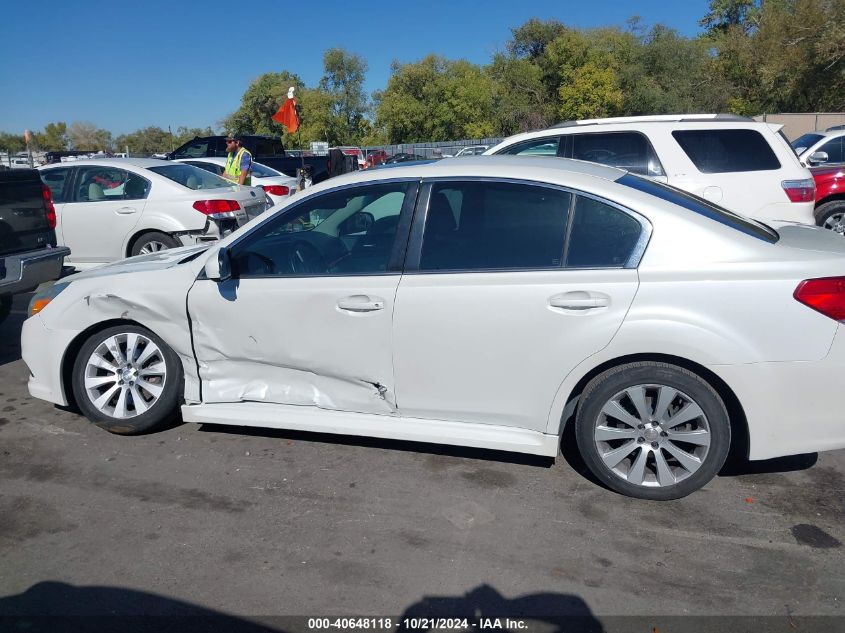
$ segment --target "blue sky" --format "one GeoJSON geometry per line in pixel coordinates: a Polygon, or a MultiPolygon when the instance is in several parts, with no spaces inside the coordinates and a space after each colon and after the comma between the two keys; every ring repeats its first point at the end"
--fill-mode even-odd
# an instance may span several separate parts
{"type": "Polygon", "coordinates": [[[6,46],[0,62],[0,131],[21,132],[26,128],[37,130],[52,121],[89,121],[119,134],[150,125],[213,127],[236,107],[249,82],[264,72],[286,70],[299,74],[308,86],[316,85],[322,74],[322,55],[326,49],[339,46],[364,57],[369,65],[366,87],[369,92],[386,86],[392,60],[411,63],[431,53],[487,64],[494,53],[504,49],[513,29],[532,17],[557,19],[573,27],[623,25],[631,15],[639,15],[645,24],[663,23],[690,37],[701,32],[697,22],[707,11],[709,1],[621,0],[442,1],[320,0],[244,2],[242,11],[231,9],[237,3],[218,0],[32,0],[4,3],[2,11],[6,46]]]}

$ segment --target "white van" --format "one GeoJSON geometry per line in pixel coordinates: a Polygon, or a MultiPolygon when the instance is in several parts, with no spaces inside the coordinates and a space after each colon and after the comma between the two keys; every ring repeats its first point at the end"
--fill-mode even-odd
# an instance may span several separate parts
{"type": "Polygon", "coordinates": [[[787,221],[815,224],[814,213],[815,185],[811,174],[800,162],[780,130],[781,125],[758,122],[746,117],[727,114],[691,114],[609,118],[566,122],[549,129],[512,136],[486,151],[485,154],[542,155],[579,159],[617,167],[661,181],[709,200],[737,213],[764,221],[787,221]]]}

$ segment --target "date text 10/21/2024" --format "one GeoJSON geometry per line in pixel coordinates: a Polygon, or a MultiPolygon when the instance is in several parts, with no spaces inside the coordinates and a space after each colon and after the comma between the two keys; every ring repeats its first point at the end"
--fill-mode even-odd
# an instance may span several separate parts
{"type": "Polygon", "coordinates": [[[395,626],[404,630],[494,630],[525,630],[529,628],[527,622],[521,619],[501,618],[475,618],[471,620],[467,618],[437,618],[431,617],[407,618],[397,619],[385,617],[381,618],[308,618],[308,628],[312,630],[390,630],[395,626]]]}

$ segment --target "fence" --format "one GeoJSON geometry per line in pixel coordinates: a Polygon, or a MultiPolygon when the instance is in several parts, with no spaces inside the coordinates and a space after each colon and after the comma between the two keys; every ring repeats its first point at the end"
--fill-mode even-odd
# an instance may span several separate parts
{"type": "Polygon", "coordinates": [[[845,113],[782,113],[778,114],[765,114],[753,117],[759,121],[784,125],[783,132],[792,141],[805,133],[817,131],[824,131],[828,128],[840,125],[845,125],[845,113]]]}
{"type": "Polygon", "coordinates": [[[484,138],[482,139],[468,139],[452,141],[433,142],[408,143],[389,145],[369,146],[363,149],[369,150],[380,149],[385,150],[388,155],[393,155],[397,153],[417,154],[426,158],[438,158],[444,156],[453,156],[464,147],[485,145],[490,147],[496,144],[502,140],[501,138],[484,138]]]}

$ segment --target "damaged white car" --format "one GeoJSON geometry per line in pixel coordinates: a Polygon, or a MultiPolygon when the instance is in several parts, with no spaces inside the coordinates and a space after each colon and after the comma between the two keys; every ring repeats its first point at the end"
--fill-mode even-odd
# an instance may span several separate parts
{"type": "Polygon", "coordinates": [[[786,223],[771,229],[671,187],[609,167],[552,158],[475,157],[352,174],[330,180],[253,221],[214,246],[185,248],[128,260],[65,279],[34,298],[21,336],[31,395],[62,405],[75,403],[90,420],[115,434],[151,432],[181,411],[184,421],[259,426],[452,444],[555,456],[565,424],[574,424],[578,447],[590,469],[606,485],[632,497],[674,499],[702,487],[719,471],[731,447],[754,459],[845,447],[845,424],[836,390],[816,389],[845,368],[845,240],[823,229],[786,223]]]}

